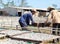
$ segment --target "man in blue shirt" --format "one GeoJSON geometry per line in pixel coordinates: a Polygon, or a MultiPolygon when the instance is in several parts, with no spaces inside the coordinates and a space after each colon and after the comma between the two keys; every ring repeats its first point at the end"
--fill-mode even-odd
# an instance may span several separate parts
{"type": "Polygon", "coordinates": [[[36,11],[32,10],[32,13],[28,11],[26,12],[20,17],[19,22],[19,23],[22,28],[22,30],[27,30],[26,26],[27,27],[29,24],[30,26],[30,22],[31,20],[33,25],[34,22],[32,16],[33,15],[34,15],[36,11]]]}

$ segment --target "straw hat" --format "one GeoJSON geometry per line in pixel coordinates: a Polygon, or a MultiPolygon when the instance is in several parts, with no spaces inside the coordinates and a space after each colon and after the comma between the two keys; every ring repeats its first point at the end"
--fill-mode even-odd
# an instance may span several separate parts
{"type": "Polygon", "coordinates": [[[30,10],[33,12],[37,12],[37,10],[35,9],[30,10]]]}
{"type": "Polygon", "coordinates": [[[50,11],[56,9],[53,7],[48,7],[47,10],[50,11]]]}

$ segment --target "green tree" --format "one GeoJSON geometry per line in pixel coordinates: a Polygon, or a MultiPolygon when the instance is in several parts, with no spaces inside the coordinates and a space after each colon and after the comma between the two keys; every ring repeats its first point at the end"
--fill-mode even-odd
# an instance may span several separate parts
{"type": "Polygon", "coordinates": [[[25,1],[27,0],[21,0],[21,2],[19,6],[22,7],[32,7],[30,6],[29,6],[27,2],[25,1]]]}
{"type": "Polygon", "coordinates": [[[8,2],[7,3],[3,3],[3,2],[4,1],[0,0],[0,4],[5,8],[6,7],[13,6],[17,6],[15,5],[13,0],[11,2],[8,0],[8,2]]]}
{"type": "Polygon", "coordinates": [[[56,9],[57,8],[57,4],[52,4],[52,6],[56,9]]]}
{"type": "Polygon", "coordinates": [[[11,1],[11,3],[10,1],[8,5],[11,6],[16,6],[14,3],[14,1],[11,1]]]}
{"type": "MultiPolygon", "coordinates": [[[[12,1],[8,0],[7,1],[7,3],[3,3],[3,2],[4,1],[0,0],[0,5],[4,7],[5,9],[5,7],[14,6],[18,6],[13,2],[16,0],[10,0],[12,1]]],[[[32,7],[30,6],[29,6],[27,2],[25,1],[27,0],[18,0],[20,4],[19,3],[19,7],[32,7]]],[[[17,3],[18,3],[18,2],[17,1],[17,3]]]]}
{"type": "Polygon", "coordinates": [[[52,4],[52,5],[55,9],[60,10],[60,7],[59,9],[57,4],[52,4]]]}
{"type": "Polygon", "coordinates": [[[0,5],[2,2],[2,0],[0,0],[0,5]]]}

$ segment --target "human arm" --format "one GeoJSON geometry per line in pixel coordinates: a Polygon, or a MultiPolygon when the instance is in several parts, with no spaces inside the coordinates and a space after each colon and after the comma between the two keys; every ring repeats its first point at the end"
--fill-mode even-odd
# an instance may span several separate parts
{"type": "Polygon", "coordinates": [[[51,26],[52,20],[52,14],[51,11],[47,17],[46,21],[45,22],[45,26],[51,26]]]}
{"type": "Polygon", "coordinates": [[[29,17],[33,25],[34,21],[32,15],[33,14],[28,15],[31,17],[29,17]]]}

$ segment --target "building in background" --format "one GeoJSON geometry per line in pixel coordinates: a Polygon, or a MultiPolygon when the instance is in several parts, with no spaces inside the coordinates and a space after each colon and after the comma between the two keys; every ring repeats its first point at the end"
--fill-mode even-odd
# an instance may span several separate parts
{"type": "Polygon", "coordinates": [[[3,15],[6,16],[21,16],[24,11],[26,10],[31,11],[33,9],[37,9],[35,10],[39,11],[39,15],[37,16],[46,16],[46,13],[49,12],[45,9],[36,8],[26,7],[7,7],[0,10],[0,15],[3,16],[3,15]]]}

